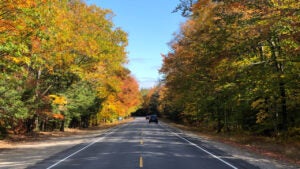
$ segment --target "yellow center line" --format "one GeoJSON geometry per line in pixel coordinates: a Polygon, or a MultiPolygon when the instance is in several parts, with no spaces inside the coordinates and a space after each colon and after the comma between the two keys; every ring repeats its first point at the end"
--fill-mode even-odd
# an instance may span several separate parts
{"type": "MultiPolygon", "coordinates": [[[[143,168],[143,159],[142,155],[140,155],[139,160],[139,167],[142,168],[143,168]]],[[[143,137],[143,131],[142,129],[140,134],[141,134],[140,144],[143,145],[144,144],[143,137]]]]}
{"type": "Polygon", "coordinates": [[[143,168],[143,158],[144,157],[140,156],[139,161],[139,167],[142,168],[143,168]]]}

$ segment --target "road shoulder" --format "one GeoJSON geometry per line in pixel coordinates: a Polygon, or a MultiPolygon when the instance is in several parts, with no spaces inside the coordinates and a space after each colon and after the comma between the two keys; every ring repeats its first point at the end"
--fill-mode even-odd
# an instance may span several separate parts
{"type": "Polygon", "coordinates": [[[33,165],[37,163],[54,155],[72,148],[78,145],[87,143],[103,134],[107,131],[115,127],[115,126],[125,124],[121,123],[116,125],[110,125],[105,127],[101,127],[87,130],[70,131],[66,131],[65,133],[54,132],[50,133],[47,137],[40,137],[33,139],[26,139],[22,141],[13,141],[15,142],[7,141],[0,141],[0,169],[23,169],[33,165]]]}
{"type": "Polygon", "coordinates": [[[169,128],[175,132],[181,134],[186,138],[195,142],[201,146],[206,147],[213,147],[216,149],[220,150],[229,154],[234,158],[237,158],[245,161],[262,169],[297,169],[300,167],[295,164],[287,163],[286,161],[282,161],[268,157],[262,155],[256,152],[243,147],[236,144],[229,144],[229,143],[225,141],[221,141],[195,131],[191,131],[185,128],[182,128],[178,125],[174,125],[176,124],[166,121],[160,123],[165,127],[169,128]]]}

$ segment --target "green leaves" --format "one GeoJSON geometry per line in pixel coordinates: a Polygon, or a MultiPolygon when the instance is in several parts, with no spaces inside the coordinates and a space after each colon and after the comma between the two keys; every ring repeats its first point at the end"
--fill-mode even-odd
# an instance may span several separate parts
{"type": "Polygon", "coordinates": [[[6,74],[1,73],[0,76],[0,118],[2,122],[6,125],[5,128],[10,128],[15,132],[14,128],[17,126],[17,122],[20,120],[24,120],[29,117],[29,111],[22,99],[22,95],[23,89],[18,87],[20,84],[17,79],[6,74]]]}
{"type": "Polygon", "coordinates": [[[80,82],[75,84],[74,84],[69,88],[68,89],[65,94],[68,99],[67,109],[70,114],[70,118],[74,117],[79,118],[83,115],[94,114],[99,112],[91,112],[90,109],[91,107],[95,107],[94,106],[99,108],[99,105],[95,105],[95,100],[97,97],[97,92],[93,89],[91,85],[85,82],[80,82]]]}

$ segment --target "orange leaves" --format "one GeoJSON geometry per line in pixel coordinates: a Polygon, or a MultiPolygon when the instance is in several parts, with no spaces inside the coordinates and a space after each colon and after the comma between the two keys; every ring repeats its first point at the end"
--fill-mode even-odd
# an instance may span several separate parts
{"type": "Polygon", "coordinates": [[[103,118],[110,119],[114,119],[120,117],[125,117],[130,115],[130,113],[134,112],[138,107],[141,103],[141,97],[139,91],[138,84],[136,80],[133,77],[126,75],[124,79],[122,81],[122,85],[119,92],[116,91],[114,92],[111,91],[102,104],[102,109],[99,114],[103,118]]]}
{"type": "Polygon", "coordinates": [[[19,7],[22,8],[34,7],[36,5],[36,1],[35,3],[36,0],[13,0],[13,4],[14,4],[19,7]]]}
{"type": "Polygon", "coordinates": [[[34,7],[36,4],[36,0],[3,0],[0,2],[0,6],[2,6],[6,8],[1,8],[2,11],[4,9],[7,10],[7,12],[12,12],[17,9],[27,8],[34,7]]]}
{"type": "Polygon", "coordinates": [[[136,106],[140,104],[141,100],[139,92],[139,87],[137,81],[133,77],[129,76],[127,78],[123,80],[122,90],[118,95],[123,104],[128,108],[130,108],[136,106]]]}
{"type": "Polygon", "coordinates": [[[6,20],[13,19],[9,17],[11,17],[16,14],[17,11],[21,9],[28,8],[35,6],[35,0],[2,0],[0,3],[0,19],[1,21],[6,20]]]}
{"type": "Polygon", "coordinates": [[[55,119],[63,120],[65,118],[64,115],[60,114],[54,114],[51,116],[55,119]]]}
{"type": "Polygon", "coordinates": [[[42,115],[48,117],[52,119],[52,118],[55,119],[60,120],[64,120],[65,116],[61,114],[57,113],[49,112],[50,111],[45,111],[45,113],[44,111],[42,115]]]}
{"type": "Polygon", "coordinates": [[[35,53],[36,53],[40,52],[41,46],[41,42],[40,38],[34,36],[32,37],[31,38],[32,52],[35,53]]]}

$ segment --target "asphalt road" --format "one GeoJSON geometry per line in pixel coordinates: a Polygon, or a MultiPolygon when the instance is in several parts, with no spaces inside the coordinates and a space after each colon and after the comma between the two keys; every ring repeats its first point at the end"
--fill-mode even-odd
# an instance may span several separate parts
{"type": "Polygon", "coordinates": [[[173,129],[162,123],[157,124],[153,123],[149,124],[144,118],[136,118],[133,122],[125,124],[109,130],[91,139],[89,143],[80,144],[57,154],[36,164],[37,165],[27,168],[32,169],[40,168],[55,169],[65,169],[69,168],[74,169],[136,169],[140,168],[151,169],[233,169],[237,168],[254,169],[258,168],[240,159],[235,158],[227,153],[202,143],[201,140],[190,138],[188,136],[173,129]]]}

